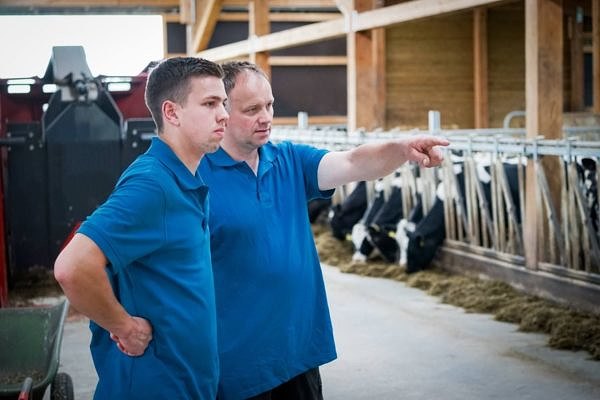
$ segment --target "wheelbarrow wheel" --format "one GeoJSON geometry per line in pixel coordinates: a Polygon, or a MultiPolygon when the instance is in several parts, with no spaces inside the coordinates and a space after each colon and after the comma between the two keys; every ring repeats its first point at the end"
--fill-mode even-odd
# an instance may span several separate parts
{"type": "Polygon", "coordinates": [[[51,385],[51,391],[50,396],[51,400],[74,400],[74,394],[72,378],[68,374],[63,372],[56,373],[56,375],[51,385]]]}

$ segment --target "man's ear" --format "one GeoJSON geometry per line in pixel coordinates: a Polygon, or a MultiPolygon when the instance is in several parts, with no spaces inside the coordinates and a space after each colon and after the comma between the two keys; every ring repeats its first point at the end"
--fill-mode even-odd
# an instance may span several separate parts
{"type": "Polygon", "coordinates": [[[162,104],[162,113],[165,124],[170,124],[175,126],[179,126],[179,120],[177,112],[177,104],[169,100],[165,100],[162,104]]]}

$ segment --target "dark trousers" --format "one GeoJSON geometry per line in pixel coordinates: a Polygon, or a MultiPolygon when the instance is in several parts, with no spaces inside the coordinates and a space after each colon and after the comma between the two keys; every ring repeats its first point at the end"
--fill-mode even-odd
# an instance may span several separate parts
{"type": "Polygon", "coordinates": [[[322,384],[320,374],[318,368],[315,368],[297,376],[273,389],[250,398],[249,400],[323,400],[322,389],[322,384]]]}

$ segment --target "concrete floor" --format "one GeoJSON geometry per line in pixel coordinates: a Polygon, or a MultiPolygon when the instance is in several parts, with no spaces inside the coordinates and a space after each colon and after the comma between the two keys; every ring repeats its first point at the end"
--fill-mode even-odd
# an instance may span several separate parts
{"type": "MultiPolygon", "coordinates": [[[[334,326],[339,359],[321,368],[325,400],[377,399],[428,400],[435,399],[454,400],[510,399],[529,400],[600,400],[600,362],[590,361],[587,353],[552,350],[546,346],[547,337],[543,335],[517,332],[517,325],[494,321],[490,315],[465,313],[462,309],[439,303],[438,299],[396,281],[340,273],[337,268],[325,266],[324,272],[334,326]]],[[[68,321],[65,327],[60,369],[70,374],[74,382],[76,400],[88,400],[92,397],[96,379],[88,349],[89,333],[86,320],[68,321]]]]}

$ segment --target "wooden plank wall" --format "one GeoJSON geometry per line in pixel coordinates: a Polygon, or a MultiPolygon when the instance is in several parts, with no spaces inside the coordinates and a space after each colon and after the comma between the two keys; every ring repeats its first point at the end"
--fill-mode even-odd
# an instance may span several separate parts
{"type": "Polygon", "coordinates": [[[442,117],[442,126],[468,128],[473,126],[473,58],[472,29],[473,17],[472,10],[447,16],[405,23],[386,29],[386,75],[387,81],[386,128],[427,128],[427,110],[440,110],[442,117]]]}
{"type": "MultiPolygon", "coordinates": [[[[488,13],[488,46],[489,56],[488,60],[489,108],[490,127],[495,128],[502,127],[504,116],[512,110],[525,110],[525,36],[524,3],[515,3],[499,7],[489,8],[488,13]]],[[[524,127],[524,119],[515,120],[513,127],[524,127]]]]}
{"type": "MultiPolygon", "coordinates": [[[[473,15],[470,11],[432,19],[407,23],[388,28],[386,38],[387,112],[386,129],[398,128],[427,128],[427,111],[433,109],[441,111],[443,126],[447,128],[474,128],[473,47],[473,15]]],[[[505,115],[512,110],[525,110],[525,72],[524,3],[510,3],[505,5],[489,8],[487,14],[488,46],[488,77],[489,127],[501,127],[505,115]]]]}

